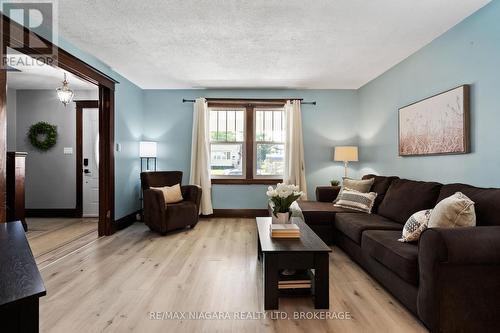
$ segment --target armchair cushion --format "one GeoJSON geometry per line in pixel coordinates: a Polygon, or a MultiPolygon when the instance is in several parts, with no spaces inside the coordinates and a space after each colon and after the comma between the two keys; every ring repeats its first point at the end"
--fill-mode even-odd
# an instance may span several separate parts
{"type": "Polygon", "coordinates": [[[141,182],[143,190],[149,189],[151,187],[156,187],[171,186],[182,183],[182,171],[152,171],[148,172],[141,172],[141,182]]]}
{"type": "Polygon", "coordinates": [[[191,223],[196,224],[198,220],[198,211],[197,207],[195,203],[190,201],[183,201],[176,203],[166,205],[166,217],[169,221],[168,230],[172,230],[186,227],[186,225],[191,223]],[[191,220],[193,222],[187,222],[191,220]]]}

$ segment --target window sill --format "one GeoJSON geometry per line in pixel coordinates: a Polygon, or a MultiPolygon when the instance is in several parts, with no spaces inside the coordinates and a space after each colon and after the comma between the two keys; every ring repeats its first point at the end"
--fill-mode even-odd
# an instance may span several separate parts
{"type": "Polygon", "coordinates": [[[268,179],[262,178],[264,179],[211,179],[211,184],[238,185],[277,185],[275,184],[280,183],[284,180],[280,179],[268,179]]]}

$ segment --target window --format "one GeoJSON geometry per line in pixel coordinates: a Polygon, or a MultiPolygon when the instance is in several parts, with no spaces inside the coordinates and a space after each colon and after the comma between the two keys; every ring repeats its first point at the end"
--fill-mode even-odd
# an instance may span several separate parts
{"type": "Polygon", "coordinates": [[[221,103],[209,103],[210,141],[210,151],[211,173],[213,183],[230,183],[234,184],[255,183],[274,183],[280,181],[283,176],[284,166],[285,118],[282,104],[270,105],[248,104],[243,102],[239,104],[225,105],[221,103]]]}
{"type": "Polygon", "coordinates": [[[278,109],[255,109],[255,172],[254,176],[259,177],[269,177],[280,178],[283,176],[284,164],[284,143],[285,139],[284,126],[284,113],[282,108],[278,109]]]}
{"type": "Polygon", "coordinates": [[[210,118],[210,148],[211,174],[212,178],[229,178],[244,177],[244,170],[243,168],[244,162],[245,120],[245,109],[224,109],[220,108],[212,109],[211,107],[209,116],[210,118]]]}

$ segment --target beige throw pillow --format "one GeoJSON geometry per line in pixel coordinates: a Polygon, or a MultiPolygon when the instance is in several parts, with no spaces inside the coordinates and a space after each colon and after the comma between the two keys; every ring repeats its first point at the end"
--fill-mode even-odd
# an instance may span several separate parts
{"type": "Polygon", "coordinates": [[[437,204],[431,213],[428,225],[429,228],[434,228],[438,227],[447,228],[474,226],[476,225],[476,218],[474,206],[474,202],[462,193],[457,191],[454,195],[444,199],[437,204]]]}
{"type": "Polygon", "coordinates": [[[159,190],[163,192],[164,197],[165,201],[166,204],[175,203],[179,202],[183,200],[180,184],[177,184],[172,186],[156,187],[151,187],[151,189],[159,190]]]}
{"type": "Polygon", "coordinates": [[[431,213],[433,209],[428,209],[426,210],[418,211],[411,216],[407,221],[404,226],[402,233],[402,238],[398,240],[401,242],[410,242],[417,241],[420,237],[421,233],[427,228],[431,213]]]}
{"type": "Polygon", "coordinates": [[[347,188],[344,188],[340,197],[333,206],[338,207],[345,208],[355,210],[367,213],[371,213],[372,208],[376,197],[377,197],[377,193],[373,192],[366,193],[362,193],[358,191],[347,188]]]}
{"type": "Polygon", "coordinates": [[[336,199],[334,202],[335,203],[340,199],[342,194],[343,190],[348,188],[348,189],[357,191],[362,193],[366,193],[370,192],[370,190],[373,184],[375,179],[374,178],[363,180],[352,179],[350,178],[344,177],[343,180],[342,186],[336,199]]]}

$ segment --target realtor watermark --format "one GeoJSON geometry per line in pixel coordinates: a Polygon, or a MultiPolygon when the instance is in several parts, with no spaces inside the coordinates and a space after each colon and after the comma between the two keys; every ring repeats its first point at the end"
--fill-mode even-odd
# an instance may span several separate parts
{"type": "Polygon", "coordinates": [[[277,311],[273,311],[225,312],[227,311],[219,312],[193,312],[171,311],[166,311],[154,312],[152,311],[147,313],[150,320],[234,320],[309,320],[351,320],[352,316],[350,312],[320,311],[297,311],[291,312],[277,311]]]}
{"type": "Polygon", "coordinates": [[[3,56],[1,68],[9,70],[17,70],[21,68],[51,65],[55,66],[57,63],[57,47],[52,46],[58,42],[58,0],[40,0],[36,1],[20,0],[0,0],[0,6],[2,14],[10,19],[6,24],[0,24],[0,42],[7,47],[7,52],[3,56]],[[25,33],[23,27],[30,30],[32,34],[25,33]]]}

